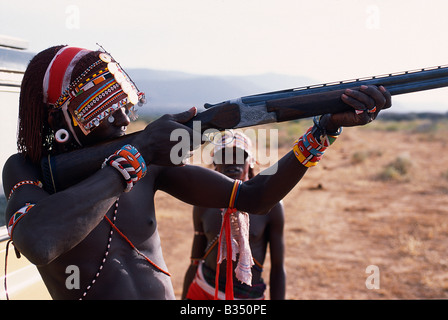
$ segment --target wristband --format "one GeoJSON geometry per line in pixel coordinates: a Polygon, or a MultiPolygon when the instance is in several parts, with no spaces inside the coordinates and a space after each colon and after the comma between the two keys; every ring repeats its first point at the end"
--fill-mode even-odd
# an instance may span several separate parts
{"type": "Polygon", "coordinates": [[[115,154],[119,155],[125,158],[132,166],[134,168],[138,178],[139,179],[143,178],[146,174],[147,170],[146,164],[143,158],[143,157],[136,148],[129,144],[124,146],[120,149],[115,152],[115,154]]]}
{"type": "Polygon", "coordinates": [[[293,150],[296,157],[299,161],[303,165],[307,167],[311,167],[317,165],[318,163],[318,161],[311,161],[311,158],[308,157],[308,158],[304,156],[299,147],[299,140],[296,140],[293,147],[293,150]]]}
{"type": "Polygon", "coordinates": [[[116,169],[120,172],[124,179],[126,184],[126,187],[124,191],[127,192],[131,191],[134,185],[134,182],[138,181],[137,176],[134,169],[130,163],[123,157],[113,154],[105,160],[102,167],[108,165],[116,169]]]}
{"type": "Polygon", "coordinates": [[[316,166],[323,156],[327,148],[332,144],[333,144],[342,131],[341,126],[336,133],[328,133],[320,126],[319,122],[315,116],[314,121],[314,126],[310,127],[303,136],[302,136],[294,142],[293,149],[294,154],[300,163],[306,167],[316,166]]]}
{"type": "Polygon", "coordinates": [[[320,160],[321,160],[322,156],[323,156],[324,152],[317,152],[313,149],[307,149],[304,144],[304,140],[307,140],[302,138],[298,140],[297,141],[297,147],[303,156],[308,159],[312,162],[316,162],[320,160]],[[318,153],[317,155],[313,153],[318,153]]]}
{"type": "Polygon", "coordinates": [[[110,156],[103,162],[102,168],[108,165],[118,170],[122,175],[126,183],[126,187],[124,191],[127,192],[131,191],[135,184],[137,182],[146,175],[147,171],[147,167],[145,162],[142,156],[135,147],[129,145],[125,145],[110,156]]]}

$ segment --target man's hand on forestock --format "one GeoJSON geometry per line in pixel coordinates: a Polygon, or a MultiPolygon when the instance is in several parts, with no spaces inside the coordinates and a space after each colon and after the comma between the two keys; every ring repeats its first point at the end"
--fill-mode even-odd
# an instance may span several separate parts
{"type": "Polygon", "coordinates": [[[366,86],[364,85],[356,89],[347,89],[344,94],[342,94],[341,98],[347,105],[351,106],[354,110],[335,114],[332,114],[327,125],[327,129],[330,133],[336,131],[338,127],[347,127],[364,125],[374,120],[382,109],[386,109],[391,107],[391,94],[382,86],[379,87],[375,86],[366,86]]]}
{"type": "MultiPolygon", "coordinates": [[[[183,124],[193,118],[197,113],[197,109],[194,107],[186,111],[176,114],[167,114],[163,116],[151,123],[135,137],[132,143],[139,151],[143,156],[147,163],[156,165],[171,166],[182,165],[182,163],[173,163],[173,156],[172,151],[175,146],[182,142],[182,151],[188,150],[189,151],[193,150],[201,145],[193,145],[193,130],[183,124]]],[[[184,155],[188,158],[188,153],[184,155]]]]}

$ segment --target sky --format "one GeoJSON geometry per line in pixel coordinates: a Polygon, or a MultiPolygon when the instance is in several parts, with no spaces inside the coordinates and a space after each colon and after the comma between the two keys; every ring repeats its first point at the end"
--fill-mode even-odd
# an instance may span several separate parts
{"type": "MultiPolygon", "coordinates": [[[[448,0],[306,0],[130,0],[126,1],[110,0],[0,0],[0,34],[11,36],[27,40],[31,51],[38,52],[54,45],[65,44],[95,49],[98,42],[117,59],[124,68],[147,68],[163,70],[173,70],[206,75],[240,75],[274,73],[304,76],[314,80],[311,84],[336,81],[448,64],[448,46],[447,41],[448,20],[446,16],[448,0]]],[[[396,96],[401,105],[406,104],[416,106],[420,103],[425,105],[425,111],[448,111],[448,88],[419,93],[396,96]]]]}

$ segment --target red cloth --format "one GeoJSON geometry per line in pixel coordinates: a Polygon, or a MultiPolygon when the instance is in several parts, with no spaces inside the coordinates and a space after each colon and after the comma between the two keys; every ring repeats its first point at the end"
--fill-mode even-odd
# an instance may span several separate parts
{"type": "Polygon", "coordinates": [[[193,281],[190,286],[186,296],[186,299],[193,300],[215,300],[215,297],[212,295],[203,290],[195,281],[193,281]]]}
{"type": "MultiPolygon", "coordinates": [[[[187,293],[186,298],[186,299],[191,300],[217,300],[214,296],[214,295],[208,293],[203,289],[194,281],[193,281],[190,286],[187,293]]],[[[264,295],[263,297],[254,300],[265,300],[264,295]]]]}

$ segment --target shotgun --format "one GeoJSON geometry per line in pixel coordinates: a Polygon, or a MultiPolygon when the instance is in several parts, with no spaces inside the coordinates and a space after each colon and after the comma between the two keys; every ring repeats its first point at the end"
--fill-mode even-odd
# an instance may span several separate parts
{"type": "MultiPolygon", "coordinates": [[[[200,121],[199,129],[203,134],[207,129],[221,130],[246,127],[275,122],[281,122],[321,115],[328,113],[337,113],[353,109],[341,100],[342,93],[348,88],[355,89],[363,85],[382,85],[393,95],[415,92],[448,86],[448,65],[440,66],[377,76],[302,87],[247,96],[215,104],[205,104],[206,110],[200,113],[185,125],[196,130],[195,122],[200,121]]],[[[41,166],[45,189],[51,193],[62,190],[82,180],[100,168],[102,160],[124,144],[129,143],[138,132],[92,147],[82,149],[42,159],[41,166]],[[76,170],[69,170],[75,166],[76,170]]]]}
{"type": "Polygon", "coordinates": [[[205,104],[206,110],[200,113],[192,120],[187,123],[188,127],[193,128],[193,121],[201,121],[201,133],[208,129],[214,129],[221,130],[246,127],[275,122],[280,122],[311,117],[328,113],[338,113],[353,109],[341,101],[341,96],[345,89],[355,89],[363,85],[369,85],[384,86],[392,95],[396,95],[433,89],[448,86],[448,65],[440,66],[382,75],[308,86],[247,96],[214,104],[205,104]]]}

